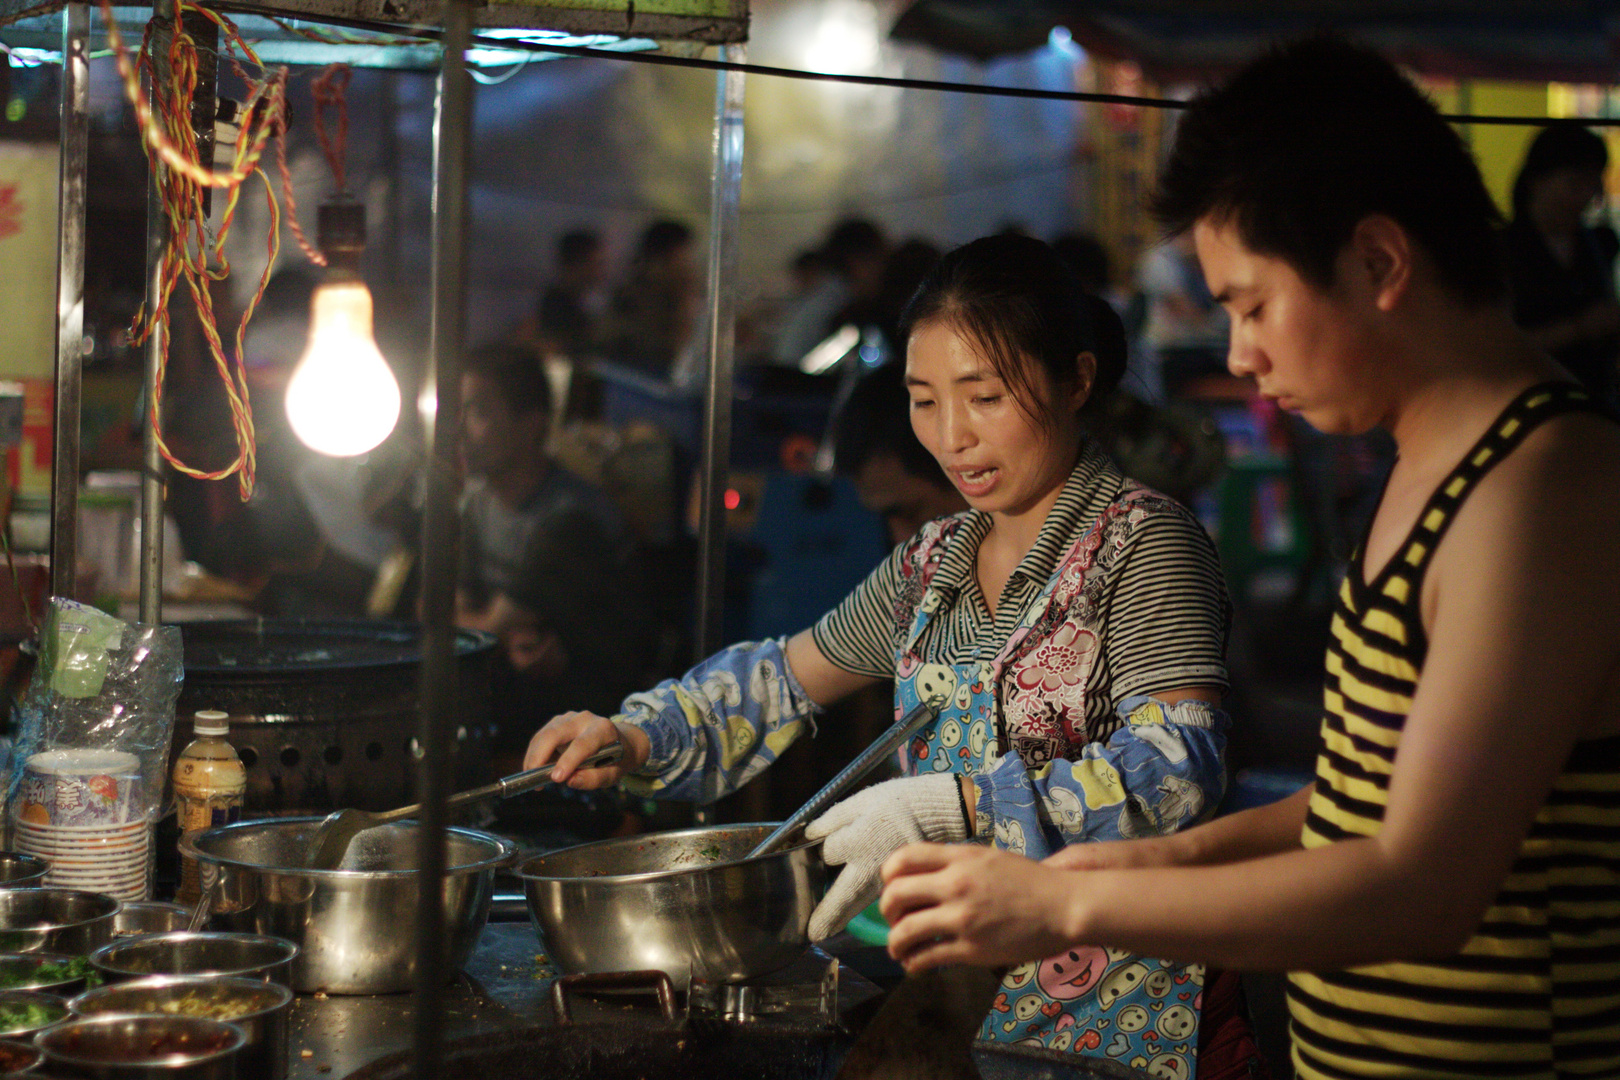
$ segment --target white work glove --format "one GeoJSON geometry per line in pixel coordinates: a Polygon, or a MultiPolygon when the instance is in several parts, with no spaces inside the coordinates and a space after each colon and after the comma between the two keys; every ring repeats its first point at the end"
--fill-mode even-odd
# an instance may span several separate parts
{"type": "Polygon", "coordinates": [[[880,867],[889,854],[912,842],[956,843],[967,838],[958,777],[948,772],[904,777],[876,784],[833,806],[805,829],[807,839],[825,839],[823,855],[826,864],[845,866],[811,916],[809,939],[822,940],[843,929],[848,922],[881,894],[880,867]]]}

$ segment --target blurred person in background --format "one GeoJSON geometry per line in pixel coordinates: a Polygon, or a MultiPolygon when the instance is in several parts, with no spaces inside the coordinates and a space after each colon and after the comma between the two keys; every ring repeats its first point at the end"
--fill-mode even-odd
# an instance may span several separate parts
{"type": "Polygon", "coordinates": [[[920,442],[911,426],[904,362],[889,362],[862,378],[853,389],[834,420],[835,468],[852,479],[862,505],[883,519],[890,543],[901,544],[930,520],[967,510],[967,503],[936,460],[920,442]]]}
{"type": "Polygon", "coordinates": [[[497,754],[519,755],[534,724],[563,708],[587,700],[609,708],[642,676],[647,657],[634,608],[637,574],[633,542],[618,511],[605,493],[551,460],[546,452],[551,412],[550,388],[532,349],[500,343],[474,352],[468,359],[462,377],[463,407],[462,456],[468,478],[462,506],[462,560],[456,596],[456,625],[495,633],[504,648],[495,686],[506,719],[495,743],[497,754]]]}
{"type": "Polygon", "coordinates": [[[889,246],[881,228],[863,217],[846,217],[833,225],[818,251],[823,272],[810,291],[801,295],[780,322],[770,352],[773,363],[796,368],[805,355],[849,320],[851,309],[870,301],[879,294],[889,246]]]}
{"type": "Polygon", "coordinates": [[[1532,141],[1513,187],[1513,217],[1504,237],[1515,321],[1597,396],[1613,405],[1616,401],[1617,362],[1620,358],[1620,303],[1616,299],[1614,272],[1620,240],[1608,225],[1587,225],[1587,215],[1602,195],[1608,152],[1604,139],[1575,121],[1544,126],[1532,141]]]}
{"type": "Polygon", "coordinates": [[[607,278],[608,267],[606,247],[599,233],[590,229],[576,229],[562,234],[556,246],[554,275],[540,294],[535,311],[536,332],[543,354],[558,353],[570,359],[579,359],[590,354],[597,342],[599,321],[604,304],[602,290],[607,278]]]}
{"type": "Polygon", "coordinates": [[[1226,355],[1227,316],[1208,291],[1191,239],[1182,235],[1165,241],[1145,252],[1138,267],[1137,284],[1144,312],[1140,335],[1143,393],[1152,401],[1174,398],[1186,391],[1196,391],[1200,379],[1227,380],[1226,355]]]}
{"type": "Polygon", "coordinates": [[[603,356],[659,380],[667,380],[676,364],[692,346],[699,321],[700,291],[696,247],[692,231],[684,223],[662,218],[647,226],[641,234],[624,281],[615,289],[602,334],[603,356]]]}

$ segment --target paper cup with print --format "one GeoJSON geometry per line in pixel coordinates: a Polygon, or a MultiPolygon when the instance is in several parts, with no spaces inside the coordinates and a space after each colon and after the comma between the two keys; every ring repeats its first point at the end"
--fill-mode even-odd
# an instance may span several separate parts
{"type": "Polygon", "coordinates": [[[128,752],[95,749],[61,749],[36,754],[27,759],[14,805],[16,818],[21,822],[56,828],[99,828],[127,823],[136,811],[136,790],[140,781],[139,758],[128,752]]]}

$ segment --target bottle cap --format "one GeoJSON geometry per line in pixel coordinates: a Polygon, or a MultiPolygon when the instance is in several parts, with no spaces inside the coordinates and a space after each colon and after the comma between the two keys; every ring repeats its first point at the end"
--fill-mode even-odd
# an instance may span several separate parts
{"type": "Polygon", "coordinates": [[[227,713],[219,710],[199,710],[194,715],[194,732],[199,735],[223,735],[229,732],[229,718],[227,713]]]}

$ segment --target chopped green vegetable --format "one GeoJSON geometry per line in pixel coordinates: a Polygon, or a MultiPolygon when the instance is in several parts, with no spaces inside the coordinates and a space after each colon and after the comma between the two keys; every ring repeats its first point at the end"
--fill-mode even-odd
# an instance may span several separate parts
{"type": "Polygon", "coordinates": [[[9,962],[0,966],[0,989],[26,988],[87,978],[93,976],[100,980],[86,957],[75,957],[58,961],[47,961],[35,965],[24,960],[9,962]]]}
{"type": "Polygon", "coordinates": [[[23,1002],[9,1001],[0,1003],[0,1030],[9,1031],[19,1031],[40,1028],[59,1019],[65,1015],[65,1009],[51,1006],[43,1002],[23,1002]]]}

